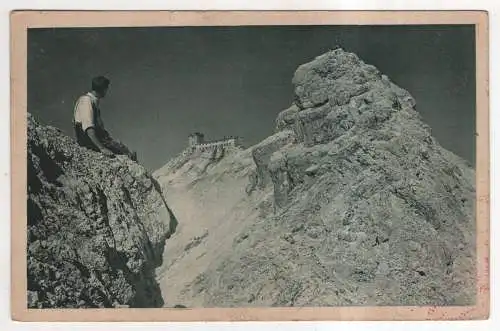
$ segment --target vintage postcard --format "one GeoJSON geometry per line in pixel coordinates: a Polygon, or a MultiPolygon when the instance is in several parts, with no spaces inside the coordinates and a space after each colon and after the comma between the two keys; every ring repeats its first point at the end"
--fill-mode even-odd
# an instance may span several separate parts
{"type": "Polygon", "coordinates": [[[19,11],[11,13],[12,173],[12,318],[21,321],[214,321],[433,320],[484,319],[489,317],[489,186],[488,13],[478,11],[19,11]]]}

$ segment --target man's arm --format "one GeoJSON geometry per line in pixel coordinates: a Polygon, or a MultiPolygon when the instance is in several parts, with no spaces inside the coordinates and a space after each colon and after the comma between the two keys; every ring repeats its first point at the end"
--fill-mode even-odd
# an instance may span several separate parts
{"type": "Polygon", "coordinates": [[[86,131],[87,134],[91,140],[99,149],[102,153],[108,156],[114,156],[114,153],[103,145],[97,136],[95,129],[93,127],[89,127],[86,131]]]}

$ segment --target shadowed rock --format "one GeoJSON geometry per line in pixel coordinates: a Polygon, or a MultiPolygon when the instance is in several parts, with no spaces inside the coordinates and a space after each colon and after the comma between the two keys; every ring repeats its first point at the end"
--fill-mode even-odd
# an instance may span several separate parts
{"type": "Polygon", "coordinates": [[[28,307],[33,308],[61,307],[65,308],[100,307],[162,307],[163,301],[154,273],[156,268],[161,265],[165,240],[175,229],[177,221],[163,199],[159,186],[143,167],[124,156],[118,156],[113,159],[81,147],[57,129],[40,124],[28,113],[28,244],[27,251],[28,307]]]}

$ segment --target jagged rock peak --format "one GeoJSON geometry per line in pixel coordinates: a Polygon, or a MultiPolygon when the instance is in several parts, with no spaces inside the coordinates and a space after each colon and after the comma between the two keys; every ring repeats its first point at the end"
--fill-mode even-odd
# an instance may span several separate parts
{"type": "Polygon", "coordinates": [[[163,300],[153,272],[161,264],[165,241],[175,229],[177,222],[163,198],[159,186],[143,166],[121,155],[113,159],[79,146],[73,140],[55,128],[40,124],[28,113],[28,197],[27,201],[28,221],[27,271],[28,279],[28,308],[63,307],[67,308],[128,306],[133,307],[162,307],[163,300]]]}
{"type": "Polygon", "coordinates": [[[299,66],[295,73],[292,81],[295,87],[296,100],[301,109],[314,107],[328,102],[334,105],[345,105],[354,97],[365,93],[371,90],[393,90],[391,94],[384,95],[393,100],[398,96],[405,105],[412,107],[415,105],[415,100],[410,96],[408,92],[394,86],[386,75],[384,75],[373,65],[365,63],[354,54],[338,48],[315,58],[314,60],[299,66]]]}
{"type": "MultiPolygon", "coordinates": [[[[237,253],[208,269],[193,282],[191,296],[209,306],[268,305],[311,306],[336,305],[469,305],[474,299],[474,195],[474,171],[464,160],[441,147],[415,109],[415,102],[409,93],[394,84],[373,66],[364,63],[355,55],[338,49],[320,56],[298,68],[293,79],[296,97],[293,105],[278,115],[276,133],[251,148],[256,171],[250,174],[247,190],[250,199],[265,199],[272,196],[274,212],[261,202],[260,213],[242,233],[247,240],[237,240],[231,251],[237,253]]],[[[216,191],[223,191],[223,184],[216,191]]]]}
{"type": "MultiPolygon", "coordinates": [[[[312,61],[302,65],[296,70],[292,81],[294,86],[295,100],[291,107],[281,112],[276,121],[276,131],[291,130],[295,133],[299,142],[304,142],[309,145],[317,143],[324,143],[335,139],[352,128],[361,129],[372,129],[391,117],[395,112],[406,111],[416,120],[420,120],[420,116],[415,110],[416,102],[408,92],[393,83],[374,66],[363,62],[355,54],[336,49],[317,57],[312,61]]],[[[422,123],[425,128],[429,129],[426,125],[422,123]]]]}
{"type": "Polygon", "coordinates": [[[168,189],[169,199],[185,225],[169,243],[171,266],[164,268],[162,286],[172,305],[180,302],[190,307],[294,306],[413,305],[472,305],[475,299],[475,229],[474,206],[475,197],[474,170],[464,160],[441,147],[415,109],[415,102],[409,93],[394,84],[374,67],[364,63],[353,54],[338,49],[327,53],[299,67],[293,78],[296,97],[293,105],[279,114],[275,133],[249,149],[224,159],[215,166],[198,173],[190,171],[199,161],[183,166],[182,171],[166,171],[157,178],[168,189]],[[173,279],[177,287],[169,286],[173,279]]]}

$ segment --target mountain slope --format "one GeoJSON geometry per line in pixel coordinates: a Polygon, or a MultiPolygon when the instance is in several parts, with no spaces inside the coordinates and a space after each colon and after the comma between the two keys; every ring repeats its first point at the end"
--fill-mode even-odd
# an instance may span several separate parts
{"type": "Polygon", "coordinates": [[[374,66],[366,64],[351,53],[336,48],[297,68],[293,80],[296,98],[293,105],[278,115],[275,134],[249,149],[226,155],[222,159],[200,167],[201,157],[194,157],[177,166],[159,169],[155,174],[181,224],[177,232],[167,244],[165,259],[169,264],[158,273],[164,298],[189,306],[424,305],[456,305],[473,303],[475,294],[474,278],[475,272],[474,170],[463,160],[440,146],[415,110],[416,104],[410,94],[393,83],[374,66]]]}
{"type": "Polygon", "coordinates": [[[112,159],[81,147],[57,129],[40,124],[28,113],[28,243],[27,252],[28,308],[71,308],[128,306],[133,307],[163,307],[163,301],[154,273],[155,268],[162,264],[162,257],[165,241],[175,229],[177,222],[161,194],[159,186],[143,167],[123,156],[112,159]]]}

